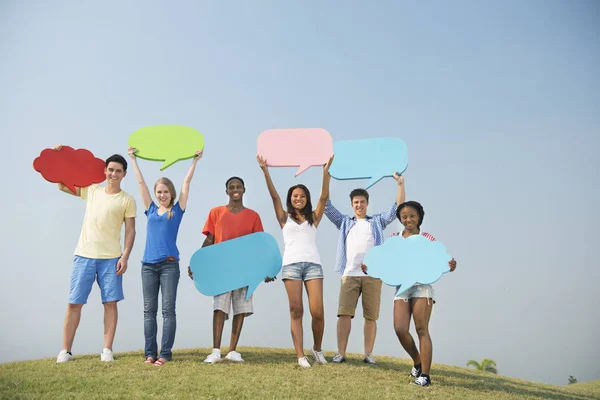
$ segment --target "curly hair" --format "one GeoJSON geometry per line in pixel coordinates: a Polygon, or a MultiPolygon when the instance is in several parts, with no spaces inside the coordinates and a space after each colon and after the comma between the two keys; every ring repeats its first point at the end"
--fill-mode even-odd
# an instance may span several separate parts
{"type": "Polygon", "coordinates": [[[421,204],[415,201],[407,201],[398,206],[396,213],[397,218],[401,223],[401,219],[400,214],[402,209],[406,207],[411,207],[415,209],[419,215],[419,222],[417,226],[419,229],[423,221],[425,213],[423,208],[421,204]]]}

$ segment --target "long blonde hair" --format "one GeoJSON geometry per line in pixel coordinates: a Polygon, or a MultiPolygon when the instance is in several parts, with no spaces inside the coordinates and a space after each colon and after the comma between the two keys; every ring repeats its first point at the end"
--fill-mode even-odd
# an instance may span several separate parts
{"type": "Polygon", "coordinates": [[[167,188],[171,196],[171,200],[169,204],[169,208],[167,218],[169,219],[172,217],[173,213],[172,208],[173,208],[177,193],[174,185],[172,181],[169,179],[165,177],[160,177],[156,182],[154,186],[154,191],[156,194],[156,187],[160,184],[164,184],[167,188]]]}

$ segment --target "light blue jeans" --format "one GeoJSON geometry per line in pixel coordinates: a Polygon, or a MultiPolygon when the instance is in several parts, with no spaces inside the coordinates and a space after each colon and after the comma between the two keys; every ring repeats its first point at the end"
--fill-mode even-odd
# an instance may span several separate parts
{"type": "Polygon", "coordinates": [[[159,358],[163,358],[167,360],[172,360],[172,349],[174,342],[176,330],[176,300],[177,290],[180,277],[179,261],[164,261],[156,264],[142,264],[142,279],[144,303],[144,319],[145,353],[146,358],[149,357],[157,358],[158,351],[156,338],[157,334],[157,322],[158,300],[159,288],[162,294],[162,305],[163,327],[161,349],[159,358]]]}

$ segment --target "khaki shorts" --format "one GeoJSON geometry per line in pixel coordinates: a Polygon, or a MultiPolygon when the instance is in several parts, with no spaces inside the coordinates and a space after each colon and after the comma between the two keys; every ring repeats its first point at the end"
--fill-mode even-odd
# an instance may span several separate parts
{"type": "Polygon", "coordinates": [[[214,311],[219,310],[225,312],[225,320],[229,319],[230,308],[233,308],[233,315],[243,314],[247,317],[253,314],[253,310],[252,295],[246,302],[246,298],[248,287],[244,287],[233,291],[214,296],[214,311]]]}
{"type": "Polygon", "coordinates": [[[373,278],[369,276],[360,277],[356,276],[342,276],[339,299],[338,316],[349,316],[354,317],[359,297],[362,293],[362,298],[363,316],[366,319],[377,321],[379,317],[382,282],[380,279],[373,278]]]}

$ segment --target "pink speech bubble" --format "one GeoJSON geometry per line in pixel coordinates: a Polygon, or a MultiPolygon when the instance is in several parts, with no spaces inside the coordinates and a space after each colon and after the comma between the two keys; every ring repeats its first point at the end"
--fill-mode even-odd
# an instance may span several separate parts
{"type": "Polygon", "coordinates": [[[333,154],[333,142],[330,134],[326,130],[318,128],[301,128],[299,129],[272,129],[263,131],[258,138],[257,153],[266,160],[268,166],[281,167],[289,167],[298,166],[295,176],[297,176],[312,166],[325,165],[333,154]]]}

